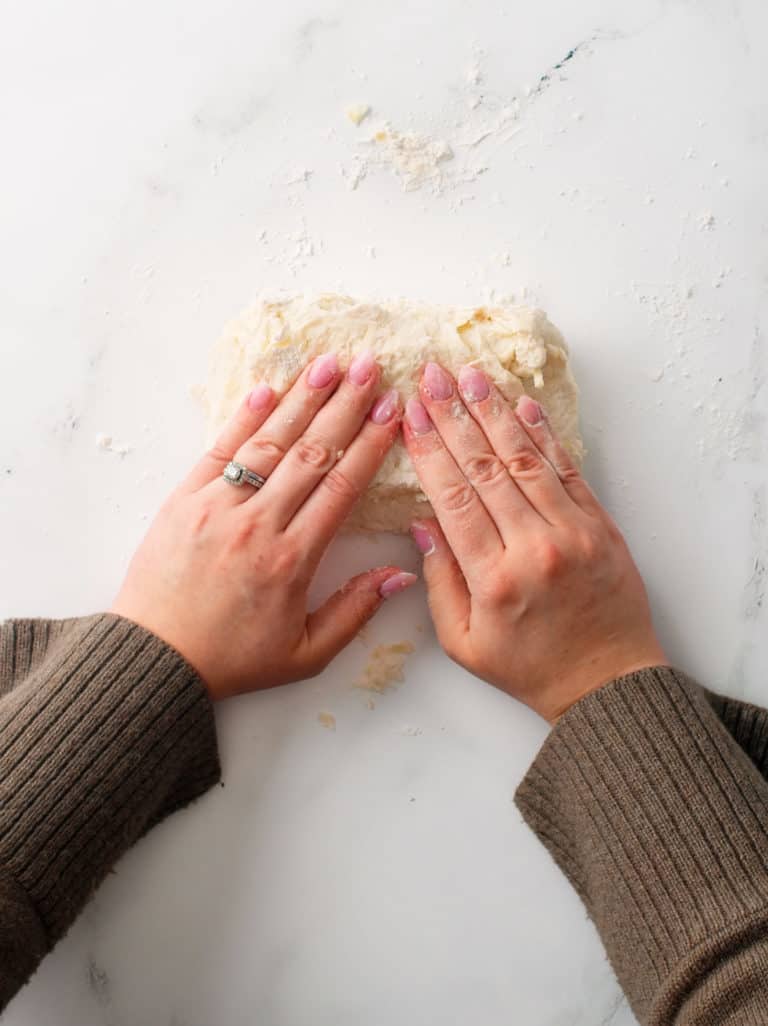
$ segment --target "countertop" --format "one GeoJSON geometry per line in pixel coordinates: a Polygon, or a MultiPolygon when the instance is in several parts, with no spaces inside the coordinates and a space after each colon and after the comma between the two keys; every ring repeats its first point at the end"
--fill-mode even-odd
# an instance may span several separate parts
{"type": "MultiPolygon", "coordinates": [[[[762,702],[768,697],[765,342],[768,211],[767,7],[758,0],[540,0],[536,3],[290,0],[279,5],[191,0],[41,4],[6,3],[0,42],[2,366],[0,384],[0,615],[70,615],[104,608],[162,496],[200,450],[204,425],[195,386],[205,379],[209,351],[226,321],[264,288],[474,303],[506,297],[543,307],[566,334],[581,389],[587,475],[624,530],[647,580],[661,634],[672,660],[714,688],[762,702]],[[369,139],[385,123],[445,157],[425,176],[401,174],[369,139]],[[344,113],[355,103],[372,109],[358,127],[344,113]]],[[[162,824],[123,859],[69,934],[5,1015],[6,1026],[465,1026],[628,1026],[633,1020],[580,903],[515,810],[512,794],[547,730],[531,713],[451,664],[438,650],[420,586],[387,605],[369,631],[316,680],[233,701],[218,710],[225,785],[162,824]],[[411,640],[403,684],[370,703],[353,684],[374,644],[411,640]]],[[[317,584],[318,597],[356,569],[393,559],[419,567],[408,540],[340,542],[317,584]]]]}

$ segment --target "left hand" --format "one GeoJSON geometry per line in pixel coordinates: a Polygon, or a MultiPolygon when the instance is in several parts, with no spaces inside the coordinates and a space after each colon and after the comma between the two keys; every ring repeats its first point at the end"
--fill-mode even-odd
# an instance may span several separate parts
{"type": "Polygon", "coordinates": [[[165,503],[133,560],[112,611],[144,626],[178,650],[197,671],[214,699],[301,679],[319,673],[377,610],[383,600],[416,580],[395,566],[381,567],[355,577],[316,611],[307,612],[307,590],[319,562],[357,498],[373,478],[397,435],[400,419],[398,394],[390,391],[377,399],[380,371],[370,354],[359,355],[344,375],[332,353],[317,357],[281,400],[264,384],[253,390],[211,450],[165,503]],[[259,491],[248,485],[234,487],[222,479],[222,472],[231,458],[268,479],[259,491]]]}

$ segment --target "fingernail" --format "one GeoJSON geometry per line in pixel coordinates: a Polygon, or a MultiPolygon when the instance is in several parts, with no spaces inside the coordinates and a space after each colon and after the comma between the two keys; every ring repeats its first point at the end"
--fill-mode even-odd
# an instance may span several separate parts
{"type": "Polygon", "coordinates": [[[426,390],[433,399],[440,400],[444,400],[450,398],[453,393],[453,387],[451,379],[448,375],[438,364],[430,362],[426,366],[424,372],[423,379],[426,390]]]}
{"type": "Polygon", "coordinates": [[[270,403],[273,396],[273,391],[267,384],[260,383],[248,394],[247,401],[248,408],[254,411],[264,410],[270,403]]]}
{"type": "Polygon", "coordinates": [[[459,370],[458,381],[460,390],[464,398],[471,402],[477,402],[486,399],[490,393],[489,383],[485,375],[476,368],[469,366],[464,366],[459,370]]]}
{"type": "Polygon", "coordinates": [[[390,422],[395,415],[399,407],[399,394],[397,390],[392,389],[380,397],[375,403],[370,412],[370,417],[373,422],[378,425],[384,425],[390,422]]]}
{"type": "Polygon", "coordinates": [[[428,413],[421,401],[415,398],[410,398],[407,402],[405,411],[408,422],[412,430],[415,435],[422,435],[427,433],[432,430],[433,425],[428,413]]]}
{"type": "Polygon", "coordinates": [[[349,380],[354,384],[360,386],[364,385],[370,378],[373,372],[375,365],[375,356],[370,352],[366,351],[356,356],[350,365],[348,371],[349,380]]]}
{"type": "Polygon", "coordinates": [[[422,525],[415,523],[410,526],[411,533],[416,544],[422,555],[427,556],[433,553],[436,548],[434,540],[430,532],[422,525]]]}
{"type": "Polygon", "coordinates": [[[381,597],[386,598],[409,587],[418,580],[416,574],[405,572],[398,572],[384,581],[379,587],[379,593],[381,597]]]}
{"type": "Polygon", "coordinates": [[[544,419],[544,413],[540,404],[528,396],[523,394],[518,400],[516,410],[525,424],[531,427],[536,427],[542,424],[544,419]]]}
{"type": "Polygon", "coordinates": [[[320,356],[315,360],[311,368],[307,379],[310,386],[316,388],[324,388],[331,384],[337,375],[339,369],[337,356],[331,352],[320,356]]]}

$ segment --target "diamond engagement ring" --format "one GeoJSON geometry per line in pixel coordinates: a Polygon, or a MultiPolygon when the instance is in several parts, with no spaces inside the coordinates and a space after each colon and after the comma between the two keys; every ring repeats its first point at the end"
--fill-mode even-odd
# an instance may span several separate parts
{"type": "Polygon", "coordinates": [[[228,463],[223,472],[223,477],[226,482],[230,484],[239,487],[248,484],[259,490],[266,482],[265,478],[241,464],[233,460],[228,463]]]}

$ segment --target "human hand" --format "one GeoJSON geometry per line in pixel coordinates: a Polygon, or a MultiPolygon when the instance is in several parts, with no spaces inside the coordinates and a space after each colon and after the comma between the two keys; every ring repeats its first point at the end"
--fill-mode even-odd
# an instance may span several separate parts
{"type": "Polygon", "coordinates": [[[457,382],[437,364],[427,364],[420,383],[420,399],[408,400],[403,428],[407,448],[437,519],[415,523],[411,530],[422,553],[431,611],[441,645],[456,662],[522,701],[552,722],[583,696],[627,672],[667,662],[654,631],[644,585],[619,530],[597,500],[552,431],[539,404],[524,395],[514,411],[481,370],[462,367],[457,382]]]}
{"type": "Polygon", "coordinates": [[[352,639],[385,599],[416,580],[393,565],[371,570],[352,579],[315,612],[307,613],[307,590],[318,563],[359,494],[368,486],[396,437],[400,420],[399,397],[393,390],[375,400],[380,374],[372,355],[357,356],[343,378],[335,355],[327,354],[314,360],[280,401],[265,384],[254,388],[215,444],[166,502],[134,557],[112,611],[142,625],[176,648],[198,672],[214,700],[316,675],[352,639]],[[261,489],[231,486],[221,477],[226,464],[233,458],[268,480],[261,489]]]}

